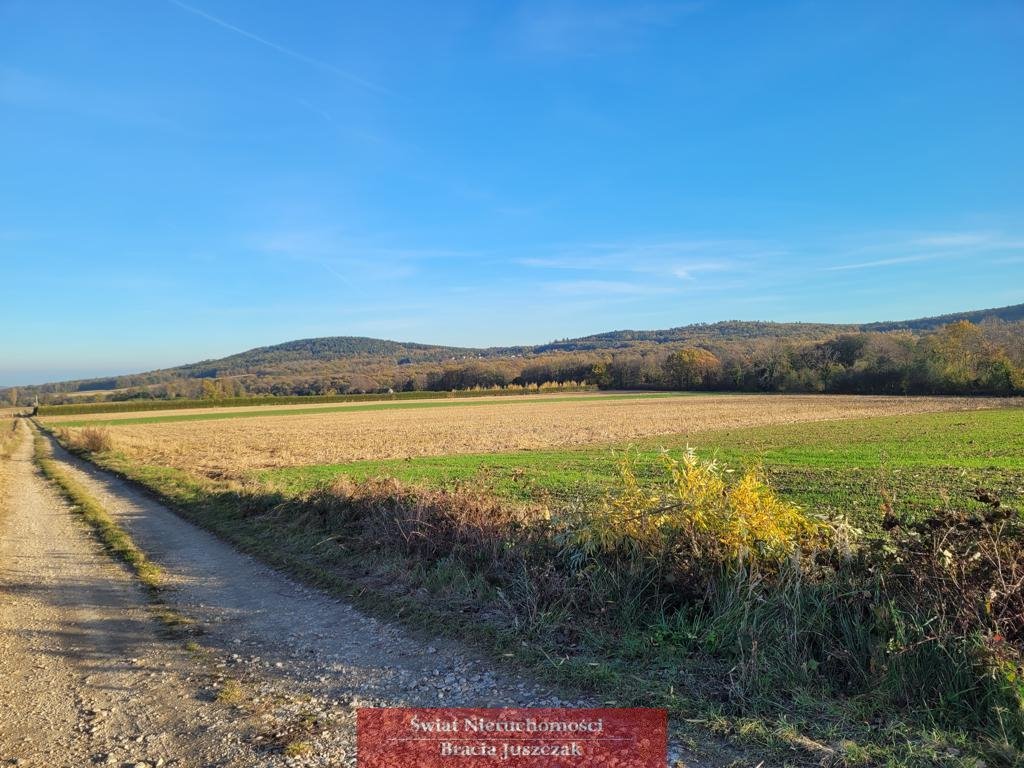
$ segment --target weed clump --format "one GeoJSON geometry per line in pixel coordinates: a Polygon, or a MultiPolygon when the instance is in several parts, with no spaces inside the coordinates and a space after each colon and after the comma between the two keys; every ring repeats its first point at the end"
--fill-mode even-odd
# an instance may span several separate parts
{"type": "Polygon", "coordinates": [[[226,679],[217,691],[215,698],[217,702],[231,706],[238,706],[246,699],[244,687],[236,680],[232,679],[226,679]]]}
{"type": "Polygon", "coordinates": [[[300,757],[309,754],[313,748],[309,742],[303,741],[293,741],[284,746],[283,753],[286,757],[300,757]]]}
{"type": "Polygon", "coordinates": [[[65,430],[61,435],[61,442],[74,451],[88,453],[103,453],[113,450],[114,446],[113,437],[108,429],[101,427],[86,427],[75,430],[65,430]]]}

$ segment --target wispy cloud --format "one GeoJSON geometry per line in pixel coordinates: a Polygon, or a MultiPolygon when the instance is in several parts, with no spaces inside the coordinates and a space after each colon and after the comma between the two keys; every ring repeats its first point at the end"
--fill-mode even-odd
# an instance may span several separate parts
{"type": "Polygon", "coordinates": [[[999,238],[991,233],[966,232],[964,233],[949,233],[931,234],[915,238],[911,243],[915,245],[941,247],[967,247],[990,244],[999,238]]]}
{"type": "Polygon", "coordinates": [[[181,9],[197,16],[224,29],[228,30],[295,60],[328,72],[348,81],[357,86],[380,93],[389,93],[388,90],[364,78],[347,71],[327,62],[309,56],[277,43],[233,24],[199,8],[178,0],[167,0],[172,4],[181,9]]]}
{"type": "Polygon", "coordinates": [[[930,261],[942,257],[938,254],[922,254],[913,256],[897,257],[864,262],[831,266],[824,269],[827,271],[841,271],[867,269],[878,267],[892,266],[901,264],[925,261],[930,261]]]}
{"type": "Polygon", "coordinates": [[[23,242],[38,239],[41,235],[40,233],[30,230],[0,229],[0,242],[23,242]]]}
{"type": "Polygon", "coordinates": [[[389,141],[379,134],[359,129],[336,119],[329,111],[303,98],[297,98],[296,102],[305,109],[318,116],[340,134],[376,145],[392,145],[389,141]]]}
{"type": "Polygon", "coordinates": [[[520,265],[539,269],[587,271],[597,273],[623,273],[656,275],[690,281],[705,273],[719,273],[735,271],[743,264],[785,253],[749,242],[724,240],[670,240],[644,243],[627,242],[617,243],[602,243],[556,249],[548,254],[517,259],[520,265]]]}
{"type": "Polygon", "coordinates": [[[385,281],[408,279],[420,273],[423,263],[429,261],[465,259],[467,254],[460,251],[439,249],[390,247],[347,237],[338,230],[297,228],[272,231],[249,236],[245,240],[245,246],[256,251],[318,266],[350,287],[360,280],[385,281]]]}
{"type": "Polygon", "coordinates": [[[0,103],[22,109],[41,110],[69,113],[87,118],[159,129],[178,134],[184,133],[182,125],[162,112],[167,107],[160,100],[139,94],[128,96],[106,86],[98,87],[90,83],[72,83],[39,76],[21,69],[0,66],[0,103]]]}
{"type": "Polygon", "coordinates": [[[750,302],[777,302],[786,290],[823,280],[826,275],[977,257],[992,265],[1024,253],[1024,240],[998,233],[910,233],[862,241],[857,247],[842,248],[842,235],[825,242],[804,241],[788,243],[740,239],[670,237],[648,241],[608,241],[535,248],[532,255],[516,256],[496,251],[471,251],[436,248],[396,247],[376,239],[353,237],[337,229],[300,228],[269,231],[249,239],[251,249],[317,267],[353,288],[375,283],[400,282],[411,288],[418,279],[433,280],[443,262],[458,262],[459,285],[464,295],[487,289],[495,266],[510,261],[525,269],[514,278],[543,305],[545,297],[558,296],[559,300],[602,301],[634,305],[643,297],[687,296],[688,300],[726,296],[734,303],[747,294],[750,302]]]}
{"type": "Polygon", "coordinates": [[[528,52],[551,56],[591,56],[611,51],[628,49],[634,46],[651,30],[668,26],[682,16],[699,10],[703,4],[698,2],[630,3],[619,5],[609,5],[589,0],[585,2],[553,2],[531,3],[524,7],[517,31],[519,45],[528,52]]]}
{"type": "Polygon", "coordinates": [[[642,296],[659,295],[673,292],[669,286],[623,281],[599,280],[575,280],[546,283],[543,286],[546,291],[563,295],[599,295],[642,296]]]}
{"type": "Polygon", "coordinates": [[[822,267],[824,271],[845,271],[878,268],[923,262],[979,257],[989,254],[1024,250],[1024,240],[997,233],[969,232],[946,232],[891,239],[864,246],[853,251],[855,255],[878,254],[881,258],[854,261],[822,267]]]}

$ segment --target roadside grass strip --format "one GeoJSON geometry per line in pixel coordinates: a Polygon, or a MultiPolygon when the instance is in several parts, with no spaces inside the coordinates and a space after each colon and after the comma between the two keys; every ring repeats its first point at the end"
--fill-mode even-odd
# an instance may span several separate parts
{"type": "Polygon", "coordinates": [[[9,459],[20,442],[20,423],[24,420],[16,417],[8,419],[0,417],[0,459],[9,459]]]}
{"type": "Polygon", "coordinates": [[[70,476],[50,454],[48,440],[37,432],[34,438],[34,457],[43,474],[52,481],[61,494],[90,527],[109,555],[125,563],[137,579],[146,589],[150,599],[150,611],[170,636],[193,636],[203,633],[201,625],[193,618],[176,610],[160,598],[164,584],[163,572],[134,542],[131,537],[111,516],[98,500],[80,483],[70,476]]]}
{"type": "Polygon", "coordinates": [[[141,583],[154,593],[160,591],[162,584],[162,574],[160,568],[149,560],[143,551],[136,546],[127,532],[119,526],[96,498],[81,484],[70,476],[49,453],[47,439],[38,434],[34,437],[35,460],[45,476],[53,482],[59,491],[91,528],[106,550],[113,556],[127,564],[141,583]]]}

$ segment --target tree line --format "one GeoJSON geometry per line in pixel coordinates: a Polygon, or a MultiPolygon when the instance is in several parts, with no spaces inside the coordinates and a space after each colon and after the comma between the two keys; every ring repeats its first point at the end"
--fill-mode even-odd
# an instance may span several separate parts
{"type": "Polygon", "coordinates": [[[767,339],[752,344],[686,348],[652,356],[616,355],[595,369],[595,383],[605,388],[653,388],[763,392],[937,395],[1006,395],[1024,393],[1024,323],[977,325],[962,320],[921,336],[905,331],[881,333],[845,333],[823,341],[797,343],[767,339]]]}
{"type": "MultiPolygon", "coordinates": [[[[1024,393],[1024,322],[987,321],[979,324],[959,320],[927,332],[909,330],[832,332],[826,336],[779,334],[697,337],[677,342],[631,341],[628,346],[475,356],[469,355],[445,360],[369,355],[329,360],[292,360],[284,367],[265,366],[254,372],[225,375],[215,368],[196,375],[152,381],[98,394],[35,390],[43,402],[86,402],[97,399],[170,398],[234,398],[250,396],[289,396],[517,388],[521,387],[594,385],[606,389],[686,390],[815,393],[957,395],[1007,395],[1024,393]]],[[[111,390],[122,382],[110,380],[111,390]]]]}

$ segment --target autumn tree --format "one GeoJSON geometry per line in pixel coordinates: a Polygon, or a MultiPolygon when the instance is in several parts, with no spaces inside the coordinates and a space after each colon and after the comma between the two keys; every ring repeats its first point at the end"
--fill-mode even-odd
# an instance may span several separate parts
{"type": "Polygon", "coordinates": [[[700,348],[685,348],[671,354],[667,359],[664,366],[666,376],[669,386],[679,390],[694,389],[712,385],[720,373],[722,366],[720,360],[710,351],[700,348]]]}
{"type": "Polygon", "coordinates": [[[593,365],[591,372],[591,378],[601,389],[608,388],[611,384],[611,377],[609,373],[608,364],[604,362],[599,362],[593,365]]]}
{"type": "Polygon", "coordinates": [[[968,321],[959,321],[945,326],[933,335],[932,342],[933,360],[944,385],[959,391],[968,389],[979,380],[982,361],[987,357],[987,345],[978,327],[968,321]]]}

